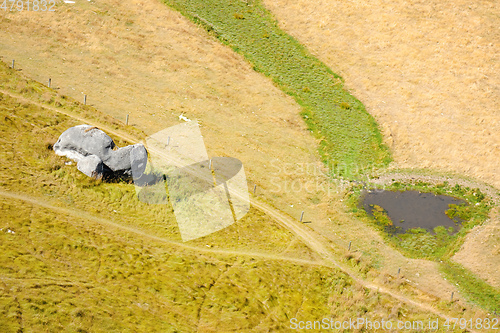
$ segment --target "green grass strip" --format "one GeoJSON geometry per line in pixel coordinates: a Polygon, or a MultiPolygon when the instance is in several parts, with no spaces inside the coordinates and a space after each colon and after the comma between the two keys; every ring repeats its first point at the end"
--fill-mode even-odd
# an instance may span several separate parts
{"type": "Polygon", "coordinates": [[[447,260],[440,265],[440,269],[445,273],[450,282],[456,285],[461,293],[470,301],[475,303],[481,307],[490,311],[500,312],[500,290],[490,285],[460,265],[447,260]]]}
{"type": "Polygon", "coordinates": [[[309,53],[300,43],[279,28],[276,21],[260,1],[245,2],[238,0],[164,0],[166,4],[177,10],[193,21],[201,25],[223,43],[230,46],[235,51],[241,54],[252,64],[254,69],[271,78],[276,85],[286,93],[294,97],[303,109],[302,115],[309,127],[316,137],[321,139],[319,149],[323,160],[337,176],[350,177],[364,170],[382,167],[388,164],[391,159],[388,149],[382,142],[382,136],[374,119],[366,110],[362,103],[343,88],[343,80],[320,61],[309,53]]]}

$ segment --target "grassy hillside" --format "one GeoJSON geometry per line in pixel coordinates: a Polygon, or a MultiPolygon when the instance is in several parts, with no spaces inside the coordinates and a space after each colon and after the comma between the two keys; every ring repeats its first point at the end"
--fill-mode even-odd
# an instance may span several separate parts
{"type": "MultiPolygon", "coordinates": [[[[278,21],[280,27],[295,38],[330,68],[344,77],[346,87],[358,97],[379,123],[394,160],[391,166],[404,169],[412,175],[421,171],[466,177],[500,188],[500,113],[496,112],[500,99],[500,78],[499,74],[500,34],[498,27],[500,7],[489,1],[471,3],[465,0],[445,1],[434,0],[408,3],[404,0],[342,1],[318,0],[263,0],[265,6],[278,21]]],[[[469,234],[462,248],[453,259],[493,285],[500,288],[500,242],[498,236],[500,229],[500,215],[494,214],[489,221],[469,234]]]]}
{"type": "MultiPolygon", "coordinates": [[[[322,266],[315,256],[286,230],[278,226],[269,217],[253,208],[244,220],[220,232],[188,244],[179,242],[180,238],[169,206],[149,206],[136,200],[134,186],[126,183],[104,183],[88,179],[53,153],[51,146],[64,129],[82,122],[76,118],[84,118],[96,125],[127,137],[139,137],[140,133],[132,128],[125,128],[91,107],[82,105],[35,82],[21,78],[18,73],[2,64],[0,68],[0,127],[2,148],[0,162],[0,200],[3,216],[0,222],[0,332],[127,332],[169,332],[288,331],[290,317],[296,317],[302,320],[320,320],[326,316],[341,320],[363,316],[374,319],[397,318],[427,320],[435,315],[401,303],[393,298],[361,287],[345,274],[334,268],[322,266]]],[[[127,142],[113,134],[119,146],[127,142]]]]}
{"type": "Polygon", "coordinates": [[[283,91],[292,96],[303,108],[302,114],[310,128],[320,140],[320,151],[324,160],[336,176],[352,177],[376,167],[382,167],[390,161],[389,151],[382,143],[382,138],[375,120],[366,111],[362,103],[345,90],[342,79],[311,54],[292,37],[279,28],[276,22],[260,1],[187,1],[166,0],[165,2],[202,26],[224,43],[230,45],[233,50],[242,54],[252,64],[254,69],[271,78],[283,91]]]}
{"type": "MultiPolygon", "coordinates": [[[[384,155],[385,148],[381,143],[381,139],[377,126],[362,104],[344,89],[342,80],[308,51],[292,37],[279,28],[271,13],[264,7],[261,1],[227,1],[219,2],[165,0],[167,4],[178,10],[236,51],[244,55],[254,68],[268,76],[284,91],[294,97],[304,109],[303,115],[310,128],[321,137],[320,150],[335,176],[353,176],[369,167],[380,166],[389,161],[389,155],[384,155]]],[[[480,288],[470,289],[463,284],[461,290],[473,301],[491,310],[495,310],[498,291],[494,288],[485,288],[483,294],[480,288]],[[482,302],[481,298],[489,300],[482,302]]],[[[418,252],[425,248],[419,243],[414,246],[411,239],[404,245],[403,253],[411,253],[410,257],[431,257],[418,252]]],[[[463,229],[461,235],[461,244],[468,230],[486,219],[489,209],[483,209],[477,222],[463,229]]],[[[435,245],[424,247],[430,251],[437,251],[442,249],[435,245]]]]}
{"type": "Polygon", "coordinates": [[[471,2],[466,0],[444,1],[434,0],[410,3],[405,0],[342,1],[337,0],[263,0],[266,7],[278,21],[280,27],[295,38],[331,69],[345,78],[345,84],[375,118],[381,127],[394,159],[393,165],[402,168],[424,168],[451,172],[474,177],[500,188],[500,114],[496,112],[500,98],[500,60],[500,33],[498,26],[500,7],[493,1],[471,2]]]}
{"type": "MultiPolygon", "coordinates": [[[[132,126],[126,127],[88,106],[83,106],[35,82],[25,80],[3,67],[0,82],[6,108],[2,156],[6,156],[1,179],[6,191],[2,192],[8,217],[2,229],[6,236],[4,265],[19,275],[2,275],[2,298],[19,300],[18,307],[5,306],[5,325],[15,325],[15,320],[28,331],[55,292],[51,290],[38,300],[42,305],[32,312],[26,311],[36,285],[21,285],[25,267],[33,265],[28,274],[49,271],[33,262],[42,257],[17,239],[34,230],[44,235],[40,247],[56,259],[48,264],[71,263],[70,270],[55,269],[62,272],[57,283],[83,281],[89,285],[94,275],[107,292],[89,293],[94,298],[109,298],[105,312],[100,312],[98,304],[89,302],[88,312],[107,319],[99,321],[92,314],[81,327],[74,328],[69,321],[81,318],[81,312],[62,320],[71,304],[53,302],[58,312],[51,309],[46,316],[48,331],[58,331],[67,326],[74,330],[99,331],[103,326],[108,331],[246,331],[286,330],[287,322],[281,319],[292,314],[304,319],[331,315],[335,319],[364,314],[373,318],[433,318],[431,311],[420,312],[378,292],[378,287],[431,306],[444,312],[469,318],[487,315],[467,304],[432,262],[407,258],[383,243],[374,229],[344,211],[345,193],[329,183],[316,153],[318,143],[324,145],[328,140],[320,135],[316,143],[298,115],[300,111],[309,110],[305,103],[273,77],[276,85],[293,95],[302,104],[302,109],[241,57],[206,34],[201,16],[193,18],[200,26],[193,24],[161,2],[140,0],[133,3],[108,0],[97,2],[78,2],[72,5],[59,4],[55,15],[30,13],[0,13],[0,47],[4,62],[16,58],[16,66],[26,75],[44,82],[51,76],[54,89],[81,101],[83,93],[88,93],[90,104],[118,120],[130,115],[132,126]],[[332,262],[326,264],[297,238],[254,207],[242,221],[220,232],[189,243],[181,243],[170,206],[152,207],[135,202],[135,193],[129,183],[108,184],[90,181],[47,149],[67,126],[87,121],[110,133],[120,146],[144,138],[142,130],[149,134],[177,123],[181,113],[200,122],[210,156],[233,156],[243,161],[249,181],[258,185],[257,201],[267,202],[297,220],[304,209],[309,223],[302,229],[314,231],[331,248],[332,262]],[[128,248],[129,244],[149,261],[156,261],[166,276],[141,275],[144,265],[135,266],[137,253],[128,248]],[[142,319],[147,314],[136,310],[130,320],[124,319],[126,310],[134,309],[135,299],[139,305],[168,304],[160,309],[145,308],[159,316],[151,320],[142,319]],[[108,244],[114,244],[107,267],[99,255],[79,255],[80,244],[106,254],[108,244]],[[369,289],[364,288],[329,266],[337,260],[342,266],[369,289]],[[37,221],[38,216],[46,214],[41,224],[24,229],[17,221],[17,210],[22,221],[37,221]],[[182,259],[163,265],[161,252],[182,259]],[[60,233],[49,223],[63,216],[60,233]],[[47,225],[59,237],[57,241],[46,234],[47,225]],[[20,253],[30,260],[26,266],[22,259],[11,263],[20,253]],[[181,284],[192,275],[200,284],[181,284]],[[461,302],[447,302],[451,290],[461,302]],[[125,294],[121,288],[138,290],[137,295],[125,294]],[[10,172],[13,160],[23,166],[10,172]],[[80,232],[89,236],[83,239],[71,236],[80,232]],[[234,302],[233,294],[247,297],[234,302]],[[68,224],[86,229],[65,229],[68,224]],[[88,274],[70,275],[79,269],[88,274]],[[353,252],[346,251],[351,239],[353,252]],[[121,287],[111,284],[119,278],[121,287]],[[15,209],[27,204],[28,210],[15,209]],[[402,276],[394,277],[399,267],[402,276]],[[162,303],[165,295],[171,303],[162,303]],[[201,294],[205,301],[195,301],[201,294]]],[[[348,160],[344,160],[332,171],[346,171],[348,160]]],[[[299,93],[311,93],[308,86],[299,88],[299,93]]],[[[269,64],[282,61],[266,55],[269,64]]],[[[236,24],[246,18],[233,14],[236,24]]],[[[303,55],[308,53],[292,40],[303,55]]],[[[344,103],[341,108],[347,110],[352,106],[344,103]]]]}

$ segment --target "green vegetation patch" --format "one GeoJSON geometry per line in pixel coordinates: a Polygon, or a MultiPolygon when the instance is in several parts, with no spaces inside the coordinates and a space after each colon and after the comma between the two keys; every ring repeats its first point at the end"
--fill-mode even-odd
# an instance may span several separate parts
{"type": "Polygon", "coordinates": [[[493,287],[460,265],[451,261],[447,260],[440,265],[440,269],[446,275],[449,280],[457,286],[459,290],[468,300],[476,303],[487,310],[500,313],[500,289],[493,287]]]}
{"type": "Polygon", "coordinates": [[[192,1],[164,0],[167,4],[203,27],[210,33],[242,55],[252,64],[255,70],[264,74],[272,79],[274,83],[286,93],[294,97],[303,109],[302,115],[311,130],[320,140],[319,149],[324,162],[328,164],[334,176],[351,178],[369,169],[385,166],[390,160],[388,149],[382,143],[382,138],[375,120],[365,109],[362,103],[344,89],[342,79],[306,50],[300,43],[280,29],[276,21],[260,1],[249,2],[228,0],[218,1],[196,0],[192,1]]]}
{"type": "Polygon", "coordinates": [[[464,187],[458,184],[452,186],[446,181],[437,185],[417,180],[406,183],[395,182],[385,188],[385,190],[396,191],[413,190],[441,195],[446,195],[464,200],[468,204],[456,205],[451,204],[449,209],[445,212],[450,218],[456,221],[461,221],[461,226],[458,232],[453,233],[453,228],[448,229],[442,226],[437,226],[432,233],[422,228],[409,229],[405,233],[393,234],[390,229],[398,225],[398,221],[392,221],[382,207],[376,205],[372,207],[373,218],[369,216],[362,207],[362,199],[363,185],[356,185],[352,187],[349,197],[348,204],[355,215],[380,230],[386,241],[405,255],[412,258],[421,258],[439,262],[440,268],[446,275],[450,282],[457,285],[462,294],[469,300],[490,311],[499,310],[500,296],[499,290],[493,287],[460,265],[453,263],[450,259],[461,247],[468,232],[474,227],[486,221],[493,206],[493,201],[477,188],[464,187]]]}
{"type": "Polygon", "coordinates": [[[393,191],[407,191],[411,190],[438,195],[445,195],[464,200],[466,204],[457,205],[452,204],[449,209],[445,212],[448,217],[460,224],[460,230],[454,234],[452,229],[441,226],[434,228],[433,232],[420,228],[411,229],[404,233],[392,233],[393,229],[397,228],[399,221],[391,221],[383,207],[375,205],[372,209],[373,218],[369,217],[362,207],[362,201],[363,185],[356,185],[352,187],[348,202],[352,212],[369,223],[371,223],[383,232],[384,236],[389,243],[409,257],[436,260],[451,258],[460,248],[469,230],[487,220],[490,211],[493,206],[493,201],[477,188],[471,188],[458,185],[452,186],[447,182],[435,185],[417,180],[407,183],[395,182],[385,187],[384,190],[393,191]]]}
{"type": "MultiPolygon", "coordinates": [[[[26,80],[0,62],[0,88],[23,98],[15,98],[0,92],[0,134],[2,148],[0,152],[0,211],[0,332],[104,332],[287,331],[294,316],[299,320],[320,320],[330,317],[341,321],[362,316],[372,320],[391,318],[409,320],[426,320],[436,316],[383,294],[365,289],[337,269],[308,264],[300,265],[284,260],[270,260],[248,254],[250,250],[277,254],[285,250],[294,236],[273,222],[263,213],[253,209],[240,221],[222,231],[186,244],[177,242],[180,238],[171,208],[167,205],[146,205],[136,199],[134,186],[125,182],[107,183],[86,177],[53,152],[52,146],[62,131],[81,122],[71,117],[31,103],[34,101],[85,117],[89,113],[88,117],[108,126],[113,126],[96,110],[79,104],[33,81],[26,80]],[[211,249],[208,245],[226,248],[226,253],[211,249]],[[17,194],[28,197],[22,200],[10,197],[17,194]],[[241,247],[248,252],[230,251],[241,247]]],[[[308,255],[307,249],[299,248],[301,255],[308,255]]],[[[128,144],[116,138],[117,145],[128,144]]]]}

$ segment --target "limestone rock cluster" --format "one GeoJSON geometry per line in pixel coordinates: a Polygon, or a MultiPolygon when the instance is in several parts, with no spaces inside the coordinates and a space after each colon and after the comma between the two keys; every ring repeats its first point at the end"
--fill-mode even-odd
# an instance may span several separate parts
{"type": "Polygon", "coordinates": [[[98,178],[131,177],[137,177],[143,174],[145,170],[147,162],[147,151],[143,144],[135,144],[120,148],[116,146],[113,140],[104,132],[96,127],[88,125],[79,125],[70,128],[63,132],[53,147],[56,154],[61,156],[65,156],[73,160],[77,163],[78,170],[90,177],[98,178]]]}

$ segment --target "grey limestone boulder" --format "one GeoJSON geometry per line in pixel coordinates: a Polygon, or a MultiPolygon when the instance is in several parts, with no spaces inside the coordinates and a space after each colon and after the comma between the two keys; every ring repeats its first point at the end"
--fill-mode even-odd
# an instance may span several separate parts
{"type": "Polygon", "coordinates": [[[90,177],[97,178],[103,178],[104,174],[104,165],[101,159],[96,155],[89,155],[84,157],[78,161],[77,165],[77,169],[86,175],[90,177]]]}
{"type": "Polygon", "coordinates": [[[122,148],[117,147],[112,139],[104,132],[96,127],[88,125],[79,125],[70,128],[61,134],[58,140],[53,147],[56,154],[61,156],[65,156],[77,162],[78,170],[91,177],[114,176],[121,176],[132,177],[132,168],[135,175],[142,175],[146,167],[147,161],[147,152],[144,146],[141,144],[130,145],[122,148]]]}

